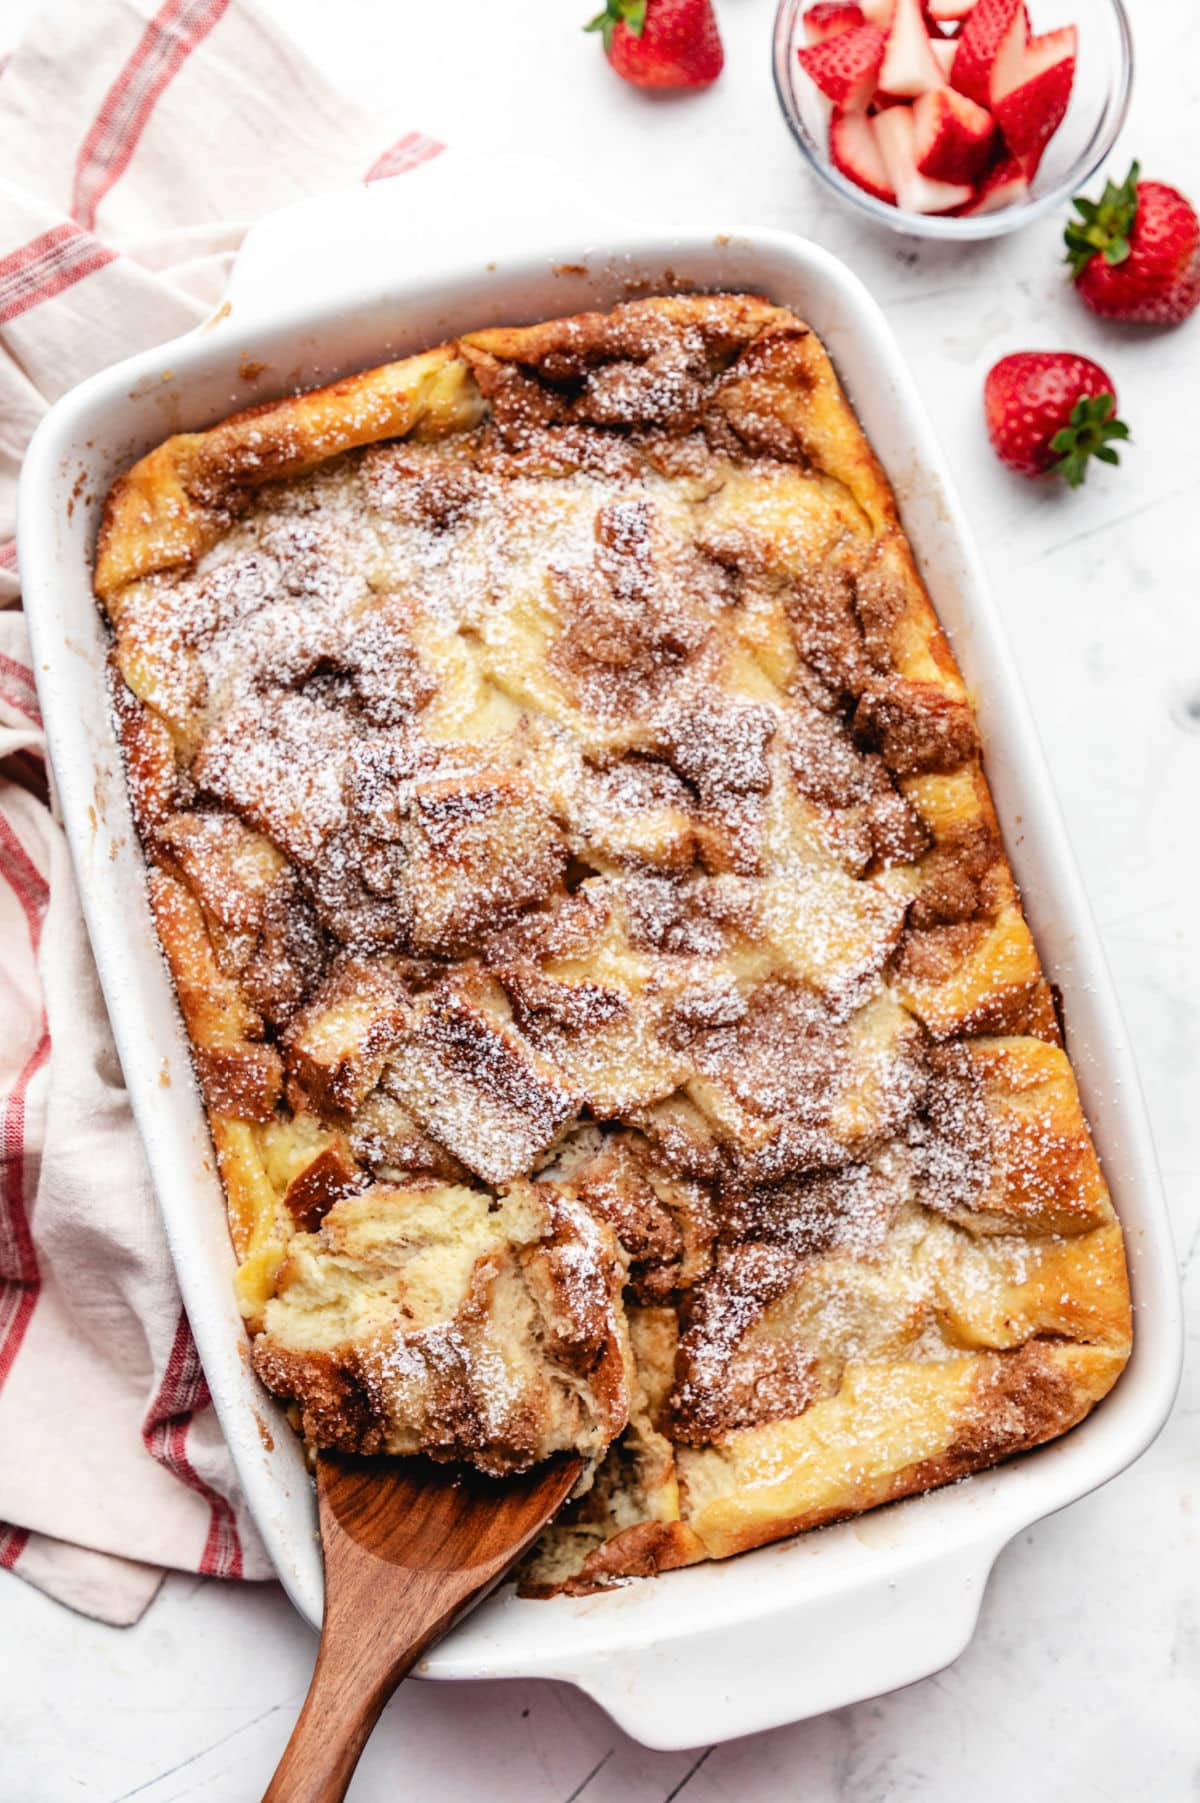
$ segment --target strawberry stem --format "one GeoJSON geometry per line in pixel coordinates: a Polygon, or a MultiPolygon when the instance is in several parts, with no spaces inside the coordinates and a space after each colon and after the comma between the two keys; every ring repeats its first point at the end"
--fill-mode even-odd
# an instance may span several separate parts
{"type": "Polygon", "coordinates": [[[618,24],[622,24],[632,36],[641,37],[645,28],[647,0],[606,0],[605,8],[584,27],[585,32],[601,31],[606,54],[610,50],[614,32],[618,24]]]}
{"type": "Polygon", "coordinates": [[[1072,487],[1079,487],[1086,479],[1089,458],[1094,457],[1108,464],[1119,465],[1120,457],[1110,440],[1129,440],[1129,427],[1115,415],[1115,395],[1106,391],[1094,396],[1082,396],[1073,407],[1069,423],[1050,439],[1050,448],[1058,458],[1049,468],[1061,477],[1072,487]]]}
{"type": "Polygon", "coordinates": [[[1110,266],[1117,266],[1127,260],[1131,252],[1130,238],[1137,215],[1140,166],[1135,160],[1124,183],[1119,186],[1108,180],[1099,203],[1078,195],[1072,203],[1081,217],[1067,224],[1064,234],[1067,251],[1066,261],[1071,265],[1074,279],[1078,280],[1094,256],[1101,255],[1110,266]]]}

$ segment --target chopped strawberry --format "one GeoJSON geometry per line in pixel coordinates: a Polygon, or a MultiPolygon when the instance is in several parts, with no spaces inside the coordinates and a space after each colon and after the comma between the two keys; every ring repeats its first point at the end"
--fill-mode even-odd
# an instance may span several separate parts
{"type": "Polygon", "coordinates": [[[896,193],[888,177],[876,135],[876,121],[863,112],[843,112],[839,110],[834,113],[830,126],[830,153],[834,167],[858,186],[882,201],[895,205],[896,193]]]}
{"type": "Polygon", "coordinates": [[[926,0],[926,11],[930,19],[939,24],[960,21],[968,17],[976,4],[976,0],[926,0]]]}
{"type": "Polygon", "coordinates": [[[924,214],[945,213],[969,203],[975,196],[970,184],[953,184],[931,179],[917,169],[915,156],[913,107],[894,106],[878,114],[874,121],[876,138],[890,183],[895,190],[899,207],[907,211],[924,214]]]}
{"type": "Polygon", "coordinates": [[[1005,35],[992,66],[990,78],[990,107],[1009,147],[1031,182],[1049,141],[1066,114],[1074,81],[1078,30],[1072,25],[1023,42],[1021,32],[1014,25],[1005,35]]]}
{"type": "Polygon", "coordinates": [[[625,80],[638,87],[694,89],[710,85],[721,72],[725,58],[710,0],[607,0],[603,11],[584,29],[601,32],[605,53],[613,69],[625,80]]]}
{"type": "Polygon", "coordinates": [[[967,217],[990,213],[1018,203],[1029,194],[1029,182],[1016,158],[1006,155],[996,164],[979,185],[973,201],[962,209],[962,216],[967,217]]]}
{"type": "Polygon", "coordinates": [[[878,85],[881,91],[893,98],[915,97],[943,84],[945,79],[933,52],[921,9],[921,0],[897,0],[878,77],[878,85]]]}
{"type": "Polygon", "coordinates": [[[1002,358],[989,372],[983,393],[988,434],[999,459],[1019,474],[1036,476],[1047,473],[1059,474],[1074,488],[1085,480],[1091,455],[1108,464],[1119,464],[1119,454],[1110,441],[1128,439],[1128,427],[1116,417],[1115,387],[1102,368],[1085,357],[1066,352],[1020,352],[1002,358]]]}
{"type": "Polygon", "coordinates": [[[949,82],[957,45],[953,38],[930,38],[930,48],[942,72],[945,82],[949,82]]]}
{"type": "Polygon", "coordinates": [[[1135,161],[1124,184],[1107,183],[1099,203],[1077,196],[1074,204],[1081,218],[1068,224],[1064,235],[1079,296],[1092,311],[1104,317],[1144,324],[1175,325],[1186,319],[1200,306],[1200,219],[1189,201],[1176,188],[1157,181],[1139,181],[1140,167],[1135,161]]]}
{"type": "Polygon", "coordinates": [[[1028,33],[1028,18],[1023,0],[977,0],[959,36],[951,76],[951,85],[981,106],[990,106],[990,80],[992,67],[1001,43],[1017,18],[1021,20],[1024,31],[1028,33]]]}
{"type": "Polygon", "coordinates": [[[865,25],[797,50],[798,61],[820,90],[840,108],[850,111],[865,111],[873,96],[886,44],[884,33],[874,26],[865,25]]]}
{"type": "Polygon", "coordinates": [[[914,149],[917,170],[923,175],[945,182],[974,184],[982,175],[987,165],[995,130],[992,116],[965,96],[947,87],[925,93],[914,103],[914,149]]]}
{"type": "Polygon", "coordinates": [[[895,7],[895,0],[859,0],[863,12],[868,22],[882,30],[887,30],[891,23],[895,7]]]}
{"type": "Polygon", "coordinates": [[[860,27],[867,22],[861,7],[846,0],[817,0],[817,4],[809,6],[804,14],[804,26],[807,44],[816,44],[840,33],[860,27]]]}

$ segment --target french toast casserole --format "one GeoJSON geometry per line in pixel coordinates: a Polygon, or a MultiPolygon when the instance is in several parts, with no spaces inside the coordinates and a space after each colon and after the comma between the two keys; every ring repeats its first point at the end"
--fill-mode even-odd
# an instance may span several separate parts
{"type": "Polygon", "coordinates": [[[1070,1429],[1111,1388],[1129,1356],[1131,1323],[1123,1244],[989,798],[972,704],[912,560],[890,489],[817,337],[793,314],[751,296],[655,298],[538,325],[488,330],[166,441],[115,483],[102,518],[94,586],[111,627],[112,695],[159,936],[180,1000],[223,1180],[254,1367],[315,1447],[465,1460],[501,1475],[571,1448],[587,1456],[591,1480],[547,1532],[523,1575],[530,1592],[578,1591],[739,1551],[964,1476],[1070,1429]]]}

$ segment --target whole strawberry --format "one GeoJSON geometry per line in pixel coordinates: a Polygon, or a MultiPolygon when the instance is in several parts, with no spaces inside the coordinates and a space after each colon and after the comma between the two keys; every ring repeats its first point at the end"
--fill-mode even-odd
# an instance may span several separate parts
{"type": "Polygon", "coordinates": [[[1139,165],[1135,162],[1122,186],[1108,182],[1099,203],[1077,196],[1074,204],[1081,217],[1065,228],[1068,256],[1080,296],[1093,312],[1111,319],[1169,326],[1184,321],[1200,304],[1200,219],[1184,195],[1164,183],[1139,180],[1139,165]]]}
{"type": "Polygon", "coordinates": [[[984,394],[987,429],[996,454],[1011,469],[1023,475],[1059,474],[1074,488],[1085,480],[1090,456],[1115,465],[1120,458],[1111,441],[1128,439],[1128,427],[1116,417],[1115,387],[1103,369],[1089,359],[1067,352],[1021,352],[1002,358],[987,375],[984,394]]]}
{"type": "Polygon", "coordinates": [[[723,69],[724,53],[710,0],[606,0],[605,9],[584,29],[602,32],[606,55],[613,69],[628,82],[646,88],[696,89],[712,84],[723,69]]]}

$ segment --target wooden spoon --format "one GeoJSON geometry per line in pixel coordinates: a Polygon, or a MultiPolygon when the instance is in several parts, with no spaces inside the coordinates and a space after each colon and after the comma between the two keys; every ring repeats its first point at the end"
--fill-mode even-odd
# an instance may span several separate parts
{"type": "Polygon", "coordinates": [[[326,1592],[325,1615],[316,1664],[306,1701],[263,1803],[341,1803],[362,1750],[388,1698],[426,1650],[494,1587],[568,1496],[583,1467],[578,1457],[556,1459],[514,1479],[492,1480],[469,1468],[415,1459],[352,1459],[321,1453],[316,1466],[326,1592]]]}

